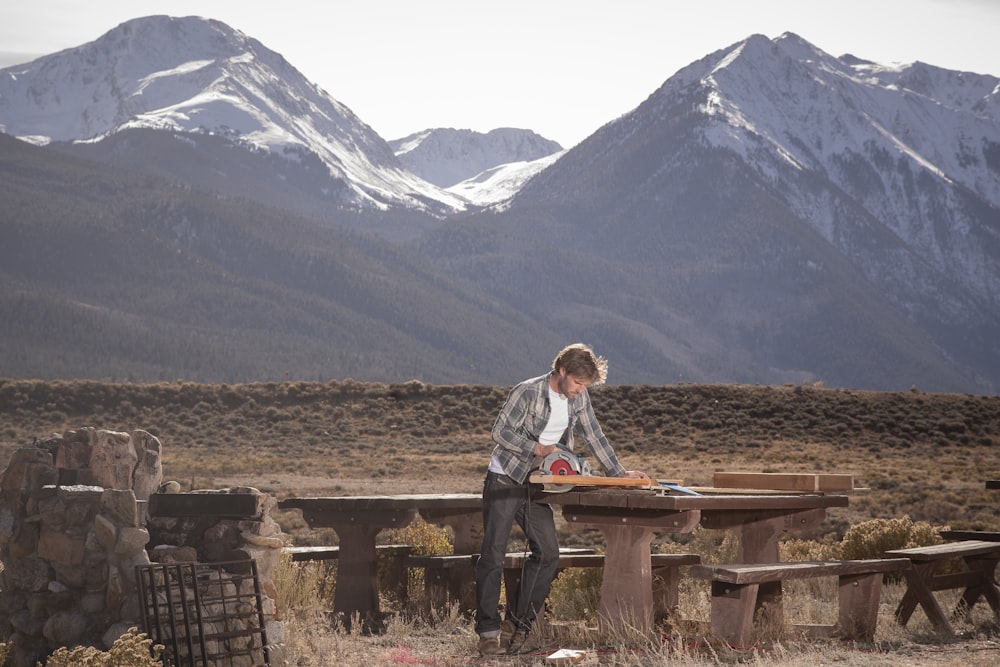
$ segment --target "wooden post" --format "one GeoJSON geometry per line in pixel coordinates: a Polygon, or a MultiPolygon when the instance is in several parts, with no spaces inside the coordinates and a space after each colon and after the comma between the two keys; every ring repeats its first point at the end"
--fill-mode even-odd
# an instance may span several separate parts
{"type": "Polygon", "coordinates": [[[599,616],[599,622],[602,627],[622,631],[632,628],[646,634],[653,627],[653,602],[650,546],[655,534],[651,529],[632,526],[601,525],[601,530],[606,540],[607,546],[602,583],[599,616]]]}

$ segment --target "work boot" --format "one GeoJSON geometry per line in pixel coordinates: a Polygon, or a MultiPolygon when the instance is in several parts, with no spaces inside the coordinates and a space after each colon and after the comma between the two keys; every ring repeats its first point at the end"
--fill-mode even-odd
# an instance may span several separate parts
{"type": "Polygon", "coordinates": [[[480,636],[478,647],[480,655],[484,657],[504,655],[506,653],[505,648],[501,646],[501,639],[499,634],[494,636],[480,636]]]}
{"type": "Polygon", "coordinates": [[[519,628],[514,632],[506,651],[507,655],[517,655],[523,652],[527,652],[526,645],[528,635],[527,631],[519,628]]]}
{"type": "Polygon", "coordinates": [[[512,621],[505,620],[501,623],[500,640],[501,647],[505,650],[507,649],[515,632],[516,627],[512,621]]]}

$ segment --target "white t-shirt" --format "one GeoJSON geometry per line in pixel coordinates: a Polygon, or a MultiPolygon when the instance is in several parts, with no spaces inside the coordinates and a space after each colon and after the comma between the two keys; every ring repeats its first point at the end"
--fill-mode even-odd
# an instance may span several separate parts
{"type": "MultiPolygon", "coordinates": [[[[551,445],[559,443],[569,423],[568,406],[568,398],[549,388],[550,415],[546,425],[539,437],[539,442],[544,445],[551,445]]],[[[499,474],[505,473],[497,457],[493,455],[490,462],[489,471],[499,474]]]]}
{"type": "Polygon", "coordinates": [[[561,439],[569,423],[568,408],[568,399],[549,387],[549,398],[551,409],[550,417],[545,428],[539,437],[539,442],[544,445],[548,445],[557,444],[561,439]]]}

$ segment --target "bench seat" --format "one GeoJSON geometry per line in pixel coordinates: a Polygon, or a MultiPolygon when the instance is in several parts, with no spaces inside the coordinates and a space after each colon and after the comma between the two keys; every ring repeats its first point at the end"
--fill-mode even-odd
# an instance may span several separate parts
{"type": "MultiPolygon", "coordinates": [[[[290,554],[294,562],[325,560],[334,560],[339,558],[339,546],[287,546],[281,550],[285,553],[290,554]]],[[[407,556],[413,552],[413,546],[397,544],[395,545],[376,545],[376,551],[379,556],[407,556]]]]}
{"type": "MultiPolygon", "coordinates": [[[[478,560],[479,554],[447,554],[445,555],[412,555],[407,558],[407,566],[412,567],[430,569],[448,569],[470,565],[474,565],[478,560]]],[[[593,556],[596,550],[588,548],[560,548],[560,563],[569,558],[581,556],[593,556]]],[[[505,555],[504,567],[520,567],[521,561],[525,556],[524,552],[510,552],[505,555]]]]}
{"type": "Polygon", "coordinates": [[[763,604],[768,604],[776,618],[781,618],[781,584],[786,580],[834,576],[838,578],[839,621],[834,626],[808,626],[804,628],[812,635],[835,636],[871,641],[874,636],[883,575],[888,572],[904,571],[911,566],[907,561],[889,558],[873,560],[842,560],[787,562],[759,564],[695,565],[688,571],[692,577],[711,580],[711,627],[714,635],[734,646],[747,646],[752,638],[754,614],[763,604]]]}

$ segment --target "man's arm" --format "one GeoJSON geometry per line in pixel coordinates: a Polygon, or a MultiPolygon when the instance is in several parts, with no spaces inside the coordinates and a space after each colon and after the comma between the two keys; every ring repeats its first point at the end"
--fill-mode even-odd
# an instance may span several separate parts
{"type": "Polygon", "coordinates": [[[621,465],[615,452],[604,433],[594,413],[588,392],[581,393],[582,407],[579,417],[579,422],[585,442],[599,462],[601,466],[609,476],[618,477],[626,476],[629,472],[621,465]]]}
{"type": "Polygon", "coordinates": [[[498,445],[524,459],[533,453],[534,446],[538,444],[529,435],[527,430],[524,426],[531,403],[534,399],[526,384],[522,383],[512,388],[495,422],[492,432],[492,438],[498,445]]]}
{"type": "Polygon", "coordinates": [[[648,475],[642,471],[632,470],[626,470],[621,464],[614,450],[605,436],[593,410],[589,397],[589,393],[585,393],[585,408],[579,419],[584,432],[584,437],[591,450],[601,463],[609,476],[639,479],[649,479],[648,475]]]}

